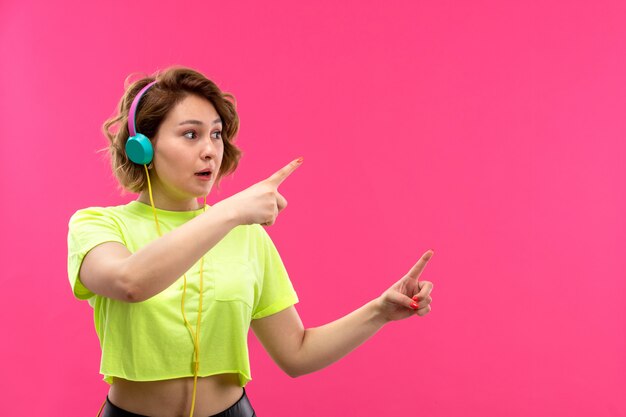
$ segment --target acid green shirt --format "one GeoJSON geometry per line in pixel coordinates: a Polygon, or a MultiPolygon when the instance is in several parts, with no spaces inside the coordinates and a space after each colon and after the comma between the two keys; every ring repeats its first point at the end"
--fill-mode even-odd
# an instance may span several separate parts
{"type": "MultiPolygon", "coordinates": [[[[193,342],[181,314],[182,277],[162,292],[143,302],[129,303],[108,298],[90,292],[79,280],[80,266],[86,254],[97,245],[110,241],[122,243],[132,253],[159,237],[151,207],[136,201],[125,205],[112,207],[93,207],[77,211],[69,220],[68,247],[68,268],[69,280],[76,298],[86,300],[93,307],[95,326],[102,350],[100,372],[109,384],[116,377],[137,381],[150,381],[193,376],[193,342]]],[[[247,342],[247,336],[251,321],[276,313],[298,302],[298,298],[275,246],[263,227],[256,224],[235,227],[204,256],[203,279],[203,306],[200,336],[200,360],[199,377],[225,373],[239,373],[240,386],[244,386],[251,378],[247,342]]],[[[200,261],[187,272],[187,288],[185,298],[185,313],[194,330],[198,312],[200,261]]],[[[163,235],[202,213],[202,209],[188,212],[175,212],[156,209],[163,235]]]]}

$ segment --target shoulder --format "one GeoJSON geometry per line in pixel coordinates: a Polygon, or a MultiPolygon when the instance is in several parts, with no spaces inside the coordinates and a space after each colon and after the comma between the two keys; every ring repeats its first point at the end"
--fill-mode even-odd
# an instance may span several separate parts
{"type": "Polygon", "coordinates": [[[270,238],[266,231],[261,225],[257,224],[251,224],[249,225],[239,225],[234,228],[230,231],[228,235],[232,238],[241,240],[254,241],[260,242],[270,238]]]}
{"type": "Polygon", "coordinates": [[[273,242],[269,234],[265,228],[259,224],[253,224],[248,226],[250,229],[249,233],[252,238],[256,242],[263,245],[269,245],[273,246],[273,242]]]}
{"type": "Polygon", "coordinates": [[[132,211],[131,207],[131,203],[122,205],[101,207],[97,206],[89,207],[80,209],[73,213],[70,218],[70,223],[79,220],[87,218],[122,217],[129,215],[132,211]]]}
{"type": "Polygon", "coordinates": [[[259,224],[253,224],[245,226],[249,228],[249,233],[254,236],[257,237],[263,237],[268,236],[268,235],[265,229],[259,224]]]}
{"type": "Polygon", "coordinates": [[[69,219],[68,226],[70,232],[74,230],[95,227],[113,227],[118,226],[124,222],[126,206],[123,205],[119,206],[97,207],[91,207],[80,209],[73,213],[69,219]]]}
{"type": "Polygon", "coordinates": [[[116,211],[120,206],[113,206],[109,207],[89,207],[80,209],[73,213],[70,219],[70,223],[84,218],[93,217],[105,217],[110,215],[116,211]]]}

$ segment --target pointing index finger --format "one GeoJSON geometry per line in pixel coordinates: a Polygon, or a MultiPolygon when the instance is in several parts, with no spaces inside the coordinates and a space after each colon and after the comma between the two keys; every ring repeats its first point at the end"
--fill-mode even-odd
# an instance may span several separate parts
{"type": "Polygon", "coordinates": [[[287,165],[276,172],[271,176],[270,176],[268,180],[274,183],[277,187],[290,175],[295,171],[295,169],[299,167],[303,161],[303,157],[301,157],[291,162],[287,165]]]}
{"type": "Polygon", "coordinates": [[[411,269],[408,274],[411,278],[418,279],[425,267],[427,263],[431,258],[434,252],[432,250],[428,250],[418,261],[411,269]]]}

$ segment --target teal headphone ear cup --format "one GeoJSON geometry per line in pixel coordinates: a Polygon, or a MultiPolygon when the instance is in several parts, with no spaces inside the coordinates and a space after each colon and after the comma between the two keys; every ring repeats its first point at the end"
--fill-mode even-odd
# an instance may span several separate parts
{"type": "Polygon", "coordinates": [[[153,156],[153,148],[149,139],[144,135],[138,132],[136,135],[128,138],[125,147],[125,151],[129,159],[136,164],[145,165],[149,164],[152,160],[153,156]]]}

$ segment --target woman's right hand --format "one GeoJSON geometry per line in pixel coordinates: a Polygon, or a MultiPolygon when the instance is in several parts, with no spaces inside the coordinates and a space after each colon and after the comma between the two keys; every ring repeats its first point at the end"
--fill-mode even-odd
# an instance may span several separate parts
{"type": "Polygon", "coordinates": [[[287,201],[278,191],[278,186],[302,164],[303,158],[300,158],[291,162],[268,178],[251,186],[244,190],[218,203],[228,206],[228,209],[233,211],[236,217],[237,224],[259,224],[269,226],[274,224],[278,215],[287,205],[287,201]]]}

